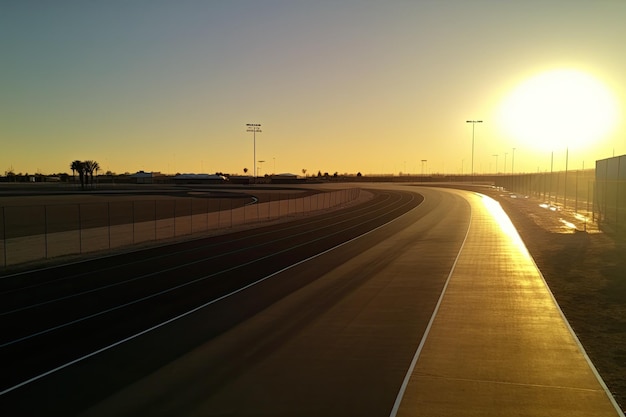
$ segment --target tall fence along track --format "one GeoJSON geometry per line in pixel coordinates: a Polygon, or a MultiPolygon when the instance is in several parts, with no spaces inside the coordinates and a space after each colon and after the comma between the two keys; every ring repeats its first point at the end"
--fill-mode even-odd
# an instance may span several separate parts
{"type": "Polygon", "coordinates": [[[580,214],[598,225],[602,230],[616,234],[626,236],[626,157],[617,157],[606,160],[597,161],[596,170],[583,170],[495,176],[494,184],[507,190],[539,199],[551,206],[580,214]]]}
{"type": "Polygon", "coordinates": [[[128,246],[226,230],[248,224],[275,220],[300,214],[333,208],[359,199],[360,189],[352,188],[305,195],[301,193],[284,195],[271,195],[263,202],[238,198],[221,198],[217,199],[189,197],[146,200],[130,200],[82,203],[9,206],[0,206],[0,268],[5,269],[17,265],[69,255],[76,255],[105,251],[128,246]]]}

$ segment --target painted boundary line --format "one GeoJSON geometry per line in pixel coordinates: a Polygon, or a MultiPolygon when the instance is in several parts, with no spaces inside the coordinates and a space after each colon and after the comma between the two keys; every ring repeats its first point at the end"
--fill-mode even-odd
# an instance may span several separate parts
{"type": "MultiPolygon", "coordinates": [[[[396,417],[411,376],[416,365],[442,301],[451,278],[470,231],[471,225],[471,215],[470,218],[470,226],[467,231],[463,243],[441,293],[439,300],[434,310],[429,323],[407,372],[389,417],[396,417]]],[[[543,282],[545,287],[557,308],[569,331],[595,377],[607,396],[617,413],[619,417],[626,417],[620,406],[615,399],[592,362],[579,339],[571,326],[534,259],[524,244],[524,247],[543,282]]],[[[510,220],[508,215],[497,201],[488,196],[474,192],[477,195],[484,199],[489,199],[495,202],[511,224],[512,229],[522,243],[523,241],[510,220]]]]}
{"type": "MultiPolygon", "coordinates": [[[[378,230],[402,218],[420,206],[425,201],[425,197],[417,206],[397,217],[369,231],[342,243],[282,269],[236,290],[215,299],[209,301],[188,311],[121,340],[78,358],[26,380],[13,386],[0,391],[0,396],[7,394],[17,389],[83,361],[141,336],[192,314],[204,308],[244,291],[273,277],[297,266],[319,257],[343,246],[353,242],[378,230]]],[[[411,193],[420,195],[419,193],[411,193]]]]}
{"type": "Polygon", "coordinates": [[[452,275],[453,274],[468,237],[471,226],[472,218],[471,205],[467,204],[470,206],[470,219],[465,236],[445,283],[439,298],[423,336],[411,362],[399,391],[397,395],[396,400],[390,414],[390,417],[396,417],[410,379],[426,341],[441,304],[452,275]]]}

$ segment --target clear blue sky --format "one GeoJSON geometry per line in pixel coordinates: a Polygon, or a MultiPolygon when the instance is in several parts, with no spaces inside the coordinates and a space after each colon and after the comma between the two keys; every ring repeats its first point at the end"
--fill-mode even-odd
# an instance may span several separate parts
{"type": "MultiPolygon", "coordinates": [[[[404,172],[470,172],[472,132],[468,119],[484,120],[475,130],[475,172],[503,171],[506,157],[508,172],[515,147],[515,171],[549,170],[552,151],[557,169],[564,165],[565,149],[569,147],[570,167],[592,167],[595,159],[626,153],[626,127],[623,121],[626,109],[626,0],[472,1],[468,0],[238,1],[63,1],[0,0],[0,171],[56,173],[70,172],[69,163],[76,159],[95,159],[103,169],[119,173],[137,171],[242,173],[244,167],[253,170],[253,138],[245,123],[261,123],[256,152],[260,173],[285,172],[393,173],[404,172]],[[613,123],[590,140],[568,140],[577,133],[570,131],[556,142],[525,137],[506,127],[500,115],[502,104],[527,79],[558,68],[579,71],[592,77],[614,101],[608,110],[593,93],[583,98],[591,107],[581,114],[615,112],[613,123]]],[[[588,118],[574,112],[562,116],[569,125],[580,126],[588,118]]],[[[519,113],[529,125],[541,117],[519,113]]],[[[556,100],[551,107],[564,107],[556,100]]]]}

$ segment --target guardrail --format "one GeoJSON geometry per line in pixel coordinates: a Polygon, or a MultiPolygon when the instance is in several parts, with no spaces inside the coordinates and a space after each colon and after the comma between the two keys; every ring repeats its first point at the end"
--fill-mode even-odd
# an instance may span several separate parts
{"type": "Polygon", "coordinates": [[[67,255],[82,254],[113,249],[137,244],[217,231],[251,223],[275,220],[279,218],[332,208],[359,199],[360,189],[354,188],[319,193],[300,197],[294,195],[269,197],[269,201],[249,205],[242,199],[215,199],[190,197],[155,200],[111,201],[100,203],[82,203],[0,207],[0,255],[3,268],[29,262],[67,255]]]}

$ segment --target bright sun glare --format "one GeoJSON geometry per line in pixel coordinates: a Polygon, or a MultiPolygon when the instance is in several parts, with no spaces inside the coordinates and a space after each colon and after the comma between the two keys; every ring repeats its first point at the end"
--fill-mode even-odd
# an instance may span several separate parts
{"type": "Polygon", "coordinates": [[[617,102],[609,91],[599,80],[584,72],[568,69],[561,69],[545,72],[533,77],[521,84],[505,99],[500,108],[499,121],[503,130],[509,135],[522,142],[537,149],[552,150],[567,147],[576,147],[580,148],[591,145],[602,139],[615,128],[618,118],[617,102]]]}

